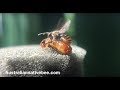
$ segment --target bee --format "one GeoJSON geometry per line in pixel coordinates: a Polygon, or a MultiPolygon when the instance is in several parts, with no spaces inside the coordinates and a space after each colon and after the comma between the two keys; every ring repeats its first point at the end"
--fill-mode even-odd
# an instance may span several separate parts
{"type": "Polygon", "coordinates": [[[53,30],[55,31],[49,32],[40,33],[37,35],[43,35],[47,34],[47,38],[42,40],[40,44],[41,47],[44,48],[51,47],[52,48],[61,54],[67,55],[71,54],[72,50],[71,46],[70,46],[72,39],[71,41],[71,37],[66,34],[66,31],[69,29],[71,21],[69,20],[63,24],[59,29],[53,30]]]}

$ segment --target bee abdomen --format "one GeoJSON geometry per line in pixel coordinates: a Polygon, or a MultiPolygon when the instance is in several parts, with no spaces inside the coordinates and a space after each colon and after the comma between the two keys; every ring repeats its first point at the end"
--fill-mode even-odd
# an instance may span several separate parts
{"type": "Polygon", "coordinates": [[[71,42],[72,40],[70,36],[66,35],[65,37],[68,42],[71,42]]]}

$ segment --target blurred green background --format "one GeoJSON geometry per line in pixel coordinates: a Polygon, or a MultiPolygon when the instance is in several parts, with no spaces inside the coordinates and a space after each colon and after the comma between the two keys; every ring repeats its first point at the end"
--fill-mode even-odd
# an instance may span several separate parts
{"type": "Polygon", "coordinates": [[[45,38],[44,36],[38,37],[38,33],[42,32],[51,31],[54,29],[58,22],[60,18],[67,18],[71,19],[72,23],[71,24],[70,29],[67,33],[72,37],[74,44],[75,44],[87,50],[87,54],[85,58],[84,66],[85,70],[85,76],[88,77],[107,76],[107,77],[112,76],[116,76],[114,77],[120,76],[120,13],[0,13],[0,48],[4,47],[20,45],[39,44],[42,39],[45,38]]]}

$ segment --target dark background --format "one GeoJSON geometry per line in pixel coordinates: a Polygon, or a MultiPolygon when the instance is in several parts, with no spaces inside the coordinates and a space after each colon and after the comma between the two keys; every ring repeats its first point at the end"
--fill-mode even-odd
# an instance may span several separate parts
{"type": "Polygon", "coordinates": [[[1,13],[0,16],[1,17],[0,22],[0,48],[4,47],[20,45],[39,44],[42,39],[46,37],[44,36],[37,36],[37,34],[41,32],[50,31],[54,30],[54,29],[58,22],[60,18],[67,18],[71,19],[72,23],[71,24],[70,29],[67,33],[72,37],[73,41],[73,43],[87,50],[87,54],[84,61],[85,75],[86,76],[88,77],[105,76],[109,77],[114,76],[120,76],[120,13],[1,13]]]}

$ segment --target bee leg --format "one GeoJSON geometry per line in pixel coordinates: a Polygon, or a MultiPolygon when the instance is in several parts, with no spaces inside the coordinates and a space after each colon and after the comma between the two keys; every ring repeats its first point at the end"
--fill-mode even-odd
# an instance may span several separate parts
{"type": "Polygon", "coordinates": [[[39,33],[38,36],[48,34],[51,32],[45,32],[43,33],[39,33]]]}

